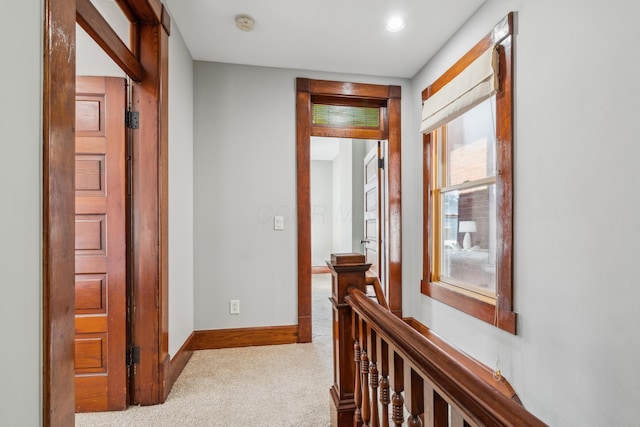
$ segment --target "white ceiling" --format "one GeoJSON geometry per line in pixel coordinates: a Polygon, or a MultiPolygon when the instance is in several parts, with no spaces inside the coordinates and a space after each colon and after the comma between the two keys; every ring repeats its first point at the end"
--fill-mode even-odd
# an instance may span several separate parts
{"type": "Polygon", "coordinates": [[[164,0],[188,47],[194,60],[297,69],[406,78],[412,78],[420,69],[474,12],[485,0],[207,0],[164,0]],[[235,15],[248,14],[256,20],[253,32],[241,32],[235,25],[235,15]],[[402,16],[406,21],[406,28],[396,34],[385,30],[386,21],[393,15],[402,16]]]}

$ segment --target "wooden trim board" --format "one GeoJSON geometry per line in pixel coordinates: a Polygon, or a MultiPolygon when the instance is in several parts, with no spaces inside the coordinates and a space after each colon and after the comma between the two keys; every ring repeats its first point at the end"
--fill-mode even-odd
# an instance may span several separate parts
{"type": "Polygon", "coordinates": [[[193,349],[194,333],[192,332],[181,347],[171,359],[169,365],[168,376],[167,374],[164,391],[165,395],[164,398],[166,399],[172,388],[175,382],[182,372],[193,354],[193,349]]]}
{"type": "Polygon", "coordinates": [[[43,139],[42,166],[42,325],[42,426],[71,426],[75,424],[74,345],[74,295],[75,227],[74,223],[75,193],[74,183],[75,147],[74,129],[75,117],[75,0],[46,0],[44,4],[43,63],[43,112],[42,135],[43,139]]]}
{"type": "Polygon", "coordinates": [[[298,325],[291,325],[289,326],[277,326],[211,330],[204,330],[194,331],[190,350],[197,350],[231,348],[253,346],[275,345],[296,343],[298,340],[298,325]]]}

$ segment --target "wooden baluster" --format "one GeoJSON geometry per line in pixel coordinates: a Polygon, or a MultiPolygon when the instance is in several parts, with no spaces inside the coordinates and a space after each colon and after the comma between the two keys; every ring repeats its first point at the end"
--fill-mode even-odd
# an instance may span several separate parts
{"type": "Polygon", "coordinates": [[[369,375],[369,361],[368,356],[366,350],[361,351],[361,372],[362,378],[361,382],[362,392],[362,418],[364,426],[369,426],[370,418],[371,415],[370,410],[369,383],[368,377],[369,375]]]}
{"type": "Polygon", "coordinates": [[[449,427],[449,405],[445,399],[440,396],[437,392],[434,392],[433,399],[434,423],[434,427],[449,427]]]}
{"type": "Polygon", "coordinates": [[[380,402],[382,406],[382,417],[381,421],[382,427],[389,427],[389,405],[391,402],[389,374],[389,352],[387,343],[378,336],[378,344],[377,348],[378,358],[381,367],[380,372],[382,376],[380,382],[380,402]]]}
{"type": "Polygon", "coordinates": [[[401,392],[394,392],[392,399],[393,411],[392,415],[392,419],[396,427],[401,427],[404,419],[404,399],[401,392]]]}
{"type": "Polygon", "coordinates": [[[393,363],[392,369],[390,370],[392,387],[395,392],[392,397],[391,401],[392,407],[392,420],[396,427],[401,427],[404,419],[404,398],[402,394],[404,390],[404,361],[393,349],[389,348],[389,356],[393,363]]]}
{"type": "Polygon", "coordinates": [[[388,376],[383,376],[380,382],[381,394],[380,401],[382,405],[382,427],[389,427],[389,404],[391,403],[390,392],[390,387],[389,380],[388,376]]]}
{"type": "Polygon", "coordinates": [[[356,408],[354,414],[354,424],[358,427],[362,425],[361,407],[362,403],[361,386],[360,377],[359,372],[360,374],[361,353],[359,341],[356,339],[354,346],[355,377],[354,396],[354,400],[356,408]]]}
{"type": "Polygon", "coordinates": [[[419,416],[424,413],[424,389],[423,380],[417,372],[407,364],[405,364],[404,374],[405,396],[405,401],[409,414],[407,425],[411,427],[417,427],[422,426],[422,421],[419,416]]]}
{"type": "Polygon", "coordinates": [[[379,378],[377,364],[378,358],[378,354],[377,350],[378,346],[376,330],[369,328],[368,339],[369,371],[369,376],[370,380],[369,384],[371,388],[371,416],[370,427],[379,427],[379,417],[378,396],[379,378]]]}
{"type": "Polygon", "coordinates": [[[379,379],[377,366],[376,362],[371,362],[369,370],[371,391],[371,401],[372,405],[371,412],[371,418],[370,427],[379,427],[380,425],[379,417],[378,396],[379,379]]]}
{"type": "Polygon", "coordinates": [[[422,421],[420,417],[416,415],[410,415],[407,420],[407,426],[410,427],[423,427],[423,425],[422,421]]]}

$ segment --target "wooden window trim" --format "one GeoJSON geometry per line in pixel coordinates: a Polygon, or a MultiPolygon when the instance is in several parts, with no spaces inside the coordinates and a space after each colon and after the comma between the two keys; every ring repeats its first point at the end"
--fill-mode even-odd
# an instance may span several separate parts
{"type": "Polygon", "coordinates": [[[495,26],[493,30],[482,39],[457,62],[439,78],[422,92],[422,101],[433,95],[456,76],[484,52],[493,45],[497,47],[499,55],[499,91],[496,95],[496,145],[497,177],[496,181],[497,203],[497,281],[496,300],[494,304],[463,294],[441,284],[431,281],[431,267],[430,262],[433,237],[431,233],[433,208],[431,200],[431,133],[423,136],[423,159],[424,163],[423,176],[423,215],[423,251],[423,278],[421,282],[421,292],[428,296],[511,333],[516,334],[517,315],[513,310],[513,147],[513,52],[514,14],[510,13],[495,26]]]}

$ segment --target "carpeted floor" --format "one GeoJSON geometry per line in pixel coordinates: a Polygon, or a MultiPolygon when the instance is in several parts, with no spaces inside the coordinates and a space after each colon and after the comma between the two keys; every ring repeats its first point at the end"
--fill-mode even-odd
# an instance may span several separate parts
{"type": "Polygon", "coordinates": [[[148,426],[159,427],[190,426],[216,427],[251,426],[289,426],[322,427],[330,425],[329,389],[332,383],[331,305],[328,299],[330,295],[331,279],[329,274],[313,275],[313,343],[198,351],[193,356],[176,382],[166,402],[161,405],[142,407],[135,406],[119,412],[76,414],[76,426],[148,426]]]}

